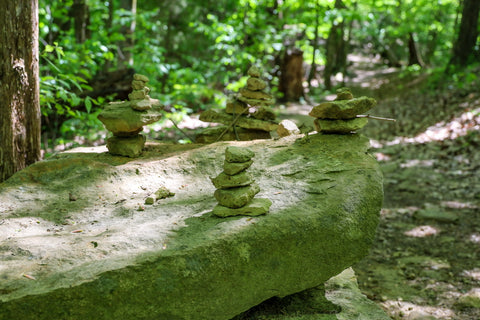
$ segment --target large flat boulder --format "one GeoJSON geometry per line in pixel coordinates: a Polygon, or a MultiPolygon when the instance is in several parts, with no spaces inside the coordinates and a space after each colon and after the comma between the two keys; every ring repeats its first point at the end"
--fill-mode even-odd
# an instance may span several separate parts
{"type": "Polygon", "coordinates": [[[272,297],[282,297],[318,286],[350,266],[366,255],[374,237],[383,196],[381,175],[378,164],[368,152],[369,140],[359,135],[317,135],[304,138],[291,136],[276,140],[245,142],[221,142],[204,146],[197,145],[181,146],[148,143],[141,158],[133,159],[109,155],[104,148],[85,148],[40,162],[14,175],[0,186],[0,319],[229,319],[272,297]],[[265,216],[220,218],[211,214],[216,202],[213,195],[215,188],[209,179],[222,171],[225,148],[230,145],[248,147],[255,152],[254,162],[249,169],[261,189],[258,197],[271,199],[273,205],[265,216]],[[145,200],[162,187],[168,188],[175,196],[157,201],[152,205],[145,205],[145,200]]]}

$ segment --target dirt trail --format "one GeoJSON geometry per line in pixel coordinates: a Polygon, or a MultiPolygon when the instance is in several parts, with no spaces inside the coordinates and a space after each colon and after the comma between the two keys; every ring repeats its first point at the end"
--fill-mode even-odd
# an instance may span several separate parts
{"type": "MultiPolygon", "coordinates": [[[[385,200],[376,240],[369,256],[355,267],[361,290],[385,309],[393,319],[454,319],[467,320],[480,319],[480,151],[480,95],[478,78],[470,83],[456,83],[447,79],[442,80],[446,85],[434,87],[425,74],[410,75],[383,70],[379,73],[371,73],[359,81],[359,76],[348,84],[357,95],[362,94],[373,96],[378,100],[378,105],[371,114],[398,119],[395,124],[372,120],[362,133],[373,139],[374,152],[380,162],[385,178],[385,200]]],[[[356,69],[357,74],[362,75],[362,69],[356,69]]]]}

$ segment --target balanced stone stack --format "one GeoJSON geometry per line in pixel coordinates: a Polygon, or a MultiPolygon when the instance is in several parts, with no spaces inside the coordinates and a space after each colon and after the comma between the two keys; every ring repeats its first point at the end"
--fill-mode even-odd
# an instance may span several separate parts
{"type": "Polygon", "coordinates": [[[223,217],[242,215],[251,216],[257,216],[267,213],[272,203],[269,199],[261,198],[253,198],[260,190],[259,186],[255,182],[253,178],[246,170],[250,167],[253,162],[254,153],[250,149],[231,146],[226,148],[224,166],[224,171],[214,178],[211,178],[212,182],[217,189],[214,194],[218,204],[213,210],[213,214],[223,217]]]}
{"type": "Polygon", "coordinates": [[[342,88],[337,91],[337,96],[334,101],[321,103],[313,108],[309,114],[311,116],[316,118],[314,122],[317,132],[340,134],[345,134],[357,131],[362,128],[367,124],[368,120],[366,116],[362,117],[361,114],[373,108],[376,104],[376,99],[367,97],[354,98],[349,88],[342,88]]]}
{"type": "Polygon", "coordinates": [[[132,85],[133,91],[128,95],[129,101],[112,102],[105,106],[104,110],[99,114],[98,118],[114,136],[107,140],[107,148],[111,154],[132,157],[137,157],[141,154],[145,144],[146,138],[144,135],[138,134],[143,130],[143,126],[158,121],[162,116],[161,112],[163,108],[158,100],[150,98],[148,94],[150,90],[146,85],[149,80],[145,75],[135,74],[133,78],[132,85]]]}
{"type": "Polygon", "coordinates": [[[258,67],[252,66],[248,71],[249,76],[246,87],[241,89],[237,94],[232,95],[227,103],[225,111],[218,112],[213,110],[207,110],[200,115],[200,120],[207,122],[220,123],[226,125],[207,129],[197,136],[197,142],[204,143],[214,142],[218,139],[223,141],[234,140],[271,139],[270,132],[276,130],[278,125],[275,119],[275,114],[270,106],[274,103],[274,99],[270,94],[266,92],[267,84],[261,77],[261,73],[258,67]]]}

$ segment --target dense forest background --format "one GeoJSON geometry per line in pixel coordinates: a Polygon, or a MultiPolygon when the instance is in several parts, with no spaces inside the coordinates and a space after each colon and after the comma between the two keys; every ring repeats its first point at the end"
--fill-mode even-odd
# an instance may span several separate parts
{"type": "Polygon", "coordinates": [[[348,84],[355,96],[366,95],[378,100],[374,115],[396,119],[396,123],[372,120],[362,131],[372,141],[372,150],[384,174],[385,200],[371,254],[354,267],[362,292],[379,304],[395,319],[480,319],[480,218],[480,76],[480,0],[188,0],[167,1],[101,0],[0,0],[0,182],[34,162],[71,147],[104,144],[107,132],[97,117],[106,102],[127,99],[134,72],[149,76],[150,95],[165,106],[163,120],[146,128],[149,138],[178,143],[194,142],[194,135],[186,135],[185,124],[199,125],[198,114],[210,108],[225,108],[227,95],[246,85],[247,71],[253,63],[262,67],[271,92],[276,98],[275,113],[288,119],[307,114],[316,103],[331,99],[337,88],[348,84]]]}
{"type": "MultiPolygon", "coordinates": [[[[59,145],[70,145],[102,139],[103,127],[97,119],[102,104],[113,99],[125,99],[130,89],[131,75],[136,72],[150,76],[151,97],[159,99],[166,107],[165,118],[179,122],[184,115],[201,112],[207,108],[224,106],[226,93],[245,85],[247,68],[255,62],[263,67],[277,101],[313,101],[339,86],[351,75],[349,55],[355,53],[380,60],[385,67],[392,66],[413,73],[423,72],[436,73],[439,80],[446,71],[469,82],[477,74],[453,66],[466,66],[479,62],[478,26],[469,22],[466,30],[462,29],[462,11],[470,1],[446,0],[374,0],[368,1],[332,0],[265,0],[135,1],[65,0],[49,1],[39,0],[40,79],[41,83],[40,99],[42,114],[42,148],[50,153],[59,145]],[[474,33],[473,45],[464,45],[459,35],[474,33]]],[[[474,16],[471,21],[478,21],[478,14],[469,10],[474,16]]]]}

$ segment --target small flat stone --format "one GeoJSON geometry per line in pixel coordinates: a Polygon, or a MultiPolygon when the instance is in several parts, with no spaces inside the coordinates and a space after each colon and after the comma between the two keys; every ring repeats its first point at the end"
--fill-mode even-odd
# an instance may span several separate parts
{"type": "MultiPolygon", "coordinates": [[[[237,127],[248,129],[260,130],[269,132],[275,130],[279,126],[276,123],[257,119],[244,117],[242,116],[235,123],[237,127]]],[[[201,121],[208,122],[221,123],[229,126],[232,122],[232,115],[228,114],[225,112],[219,112],[210,109],[201,113],[199,118],[201,121]]]]}
{"type": "Polygon", "coordinates": [[[134,74],[133,79],[135,80],[142,81],[146,83],[149,82],[149,78],[143,75],[139,74],[134,74]]]}
{"type": "Polygon", "coordinates": [[[364,127],[368,122],[368,118],[353,118],[355,119],[341,120],[335,120],[315,119],[314,122],[317,132],[328,133],[333,133],[344,134],[356,131],[364,127]]]}
{"type": "Polygon", "coordinates": [[[147,197],[145,200],[145,205],[153,205],[155,201],[156,200],[152,197],[147,197]]]}
{"type": "Polygon", "coordinates": [[[262,215],[267,213],[272,203],[269,199],[259,198],[254,198],[251,202],[244,206],[240,208],[229,208],[221,205],[217,205],[213,210],[213,214],[214,214],[220,217],[239,216],[257,216],[262,215]]]}
{"type": "Polygon", "coordinates": [[[251,99],[264,100],[268,101],[273,99],[273,97],[269,94],[262,91],[253,91],[246,88],[242,88],[239,92],[244,97],[251,99]]]}
{"type": "Polygon", "coordinates": [[[353,95],[350,90],[349,88],[344,87],[342,88],[341,88],[336,91],[337,95],[336,99],[335,99],[336,101],[341,100],[349,100],[353,99],[353,95]]]}
{"type": "Polygon", "coordinates": [[[152,108],[144,111],[133,110],[132,106],[132,102],[130,101],[117,102],[111,103],[105,106],[103,111],[98,115],[98,119],[105,125],[106,129],[113,133],[115,135],[123,135],[141,131],[143,126],[158,121],[162,116],[161,111],[163,108],[157,99],[149,99],[152,108]]]}
{"type": "Polygon", "coordinates": [[[146,141],[146,137],[142,135],[138,135],[133,137],[112,137],[107,140],[107,148],[111,154],[129,157],[137,157],[141,154],[146,141]]]}
{"type": "Polygon", "coordinates": [[[144,111],[152,108],[152,106],[150,100],[151,99],[144,99],[142,100],[136,100],[132,101],[131,105],[132,109],[140,111],[144,111]]]}
{"type": "Polygon", "coordinates": [[[196,143],[206,143],[204,144],[213,143],[219,141],[250,141],[260,139],[271,139],[270,132],[259,130],[247,129],[236,127],[235,132],[233,128],[229,128],[228,130],[226,126],[220,126],[216,127],[205,128],[202,132],[196,135],[195,140],[196,143]],[[226,128],[228,131],[222,135],[226,128]],[[221,134],[222,136],[218,141],[221,134]]]}
{"type": "Polygon", "coordinates": [[[216,177],[211,179],[212,182],[217,189],[227,189],[236,187],[240,187],[247,186],[253,183],[254,181],[251,175],[244,171],[239,173],[235,175],[228,175],[223,172],[216,177]]]}
{"type": "Polygon", "coordinates": [[[246,162],[236,163],[224,161],[224,173],[228,175],[235,175],[247,169],[252,165],[253,161],[254,160],[250,160],[246,162]]]}
{"type": "Polygon", "coordinates": [[[275,100],[272,98],[267,100],[263,99],[256,99],[248,98],[239,94],[238,96],[237,94],[237,99],[241,101],[246,103],[251,106],[260,106],[264,105],[266,106],[271,105],[275,103],[275,100]]]}
{"type": "Polygon", "coordinates": [[[247,114],[249,113],[248,106],[247,104],[241,101],[235,99],[231,99],[231,100],[227,102],[225,112],[229,114],[238,114],[242,113],[243,114],[247,114]]]}
{"type": "Polygon", "coordinates": [[[255,154],[251,149],[247,148],[232,146],[230,146],[226,148],[225,155],[225,161],[233,163],[242,163],[246,162],[250,160],[254,157],[255,154]]]}
{"type": "Polygon", "coordinates": [[[132,89],[135,90],[140,90],[144,88],[145,86],[145,82],[138,80],[133,80],[132,83],[132,89]]]}
{"type": "Polygon", "coordinates": [[[253,116],[255,119],[262,120],[273,120],[277,117],[276,116],[272,108],[268,106],[259,106],[255,112],[254,111],[253,116]]]}
{"type": "Polygon", "coordinates": [[[161,186],[155,193],[155,199],[158,200],[163,199],[168,197],[172,197],[176,194],[168,190],[165,186],[161,186]]]}
{"type": "Polygon", "coordinates": [[[263,90],[267,87],[267,83],[263,80],[259,78],[253,77],[251,77],[247,79],[247,89],[254,91],[259,91],[263,90]]]}
{"type": "Polygon", "coordinates": [[[135,90],[133,91],[129,94],[128,95],[129,100],[141,100],[146,98],[149,91],[150,90],[146,87],[143,88],[139,90],[135,90]]]}
{"type": "Polygon", "coordinates": [[[226,189],[218,189],[214,192],[214,196],[220,205],[230,208],[239,208],[244,206],[251,201],[254,197],[260,190],[258,184],[254,183],[248,186],[226,189]]]}
{"type": "Polygon", "coordinates": [[[362,97],[349,100],[342,100],[327,102],[322,103],[314,107],[309,114],[311,116],[316,118],[325,119],[350,119],[355,118],[355,116],[363,113],[369,110],[376,105],[376,100],[372,98],[366,97],[362,97]]]}
{"type": "Polygon", "coordinates": [[[279,137],[283,137],[291,135],[300,134],[301,132],[297,126],[293,121],[286,119],[280,122],[278,127],[277,129],[277,133],[279,137]]]}
{"type": "Polygon", "coordinates": [[[248,75],[252,77],[259,78],[261,76],[261,72],[259,68],[256,66],[254,65],[250,67],[248,71],[248,75]]]}

